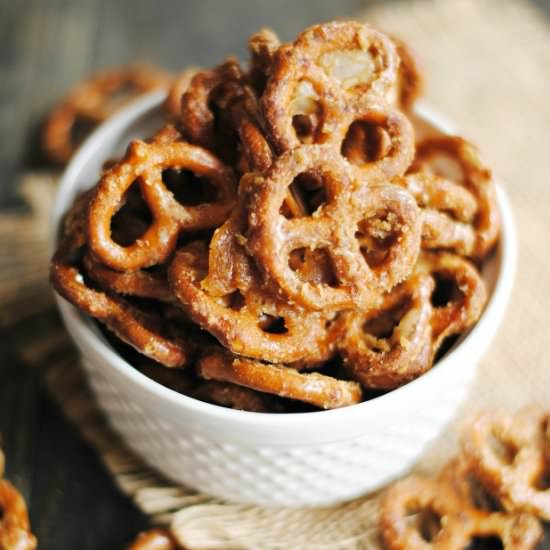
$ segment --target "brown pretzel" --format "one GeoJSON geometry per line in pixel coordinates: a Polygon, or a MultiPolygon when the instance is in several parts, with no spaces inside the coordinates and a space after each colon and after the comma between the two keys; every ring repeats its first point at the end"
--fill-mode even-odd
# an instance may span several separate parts
{"type": "Polygon", "coordinates": [[[128,550],[177,550],[181,548],[176,541],[168,529],[160,528],[153,528],[146,531],[139,533],[135,540],[129,545],[128,550]]]}
{"type": "Polygon", "coordinates": [[[332,352],[332,343],[328,335],[327,324],[330,318],[323,314],[311,313],[292,307],[282,300],[268,292],[259,284],[257,275],[253,274],[248,283],[250,287],[222,296],[214,296],[203,290],[201,283],[208,272],[208,250],[205,242],[197,241],[178,251],[169,269],[169,278],[174,293],[194,321],[212,334],[225,346],[236,354],[278,363],[290,363],[298,361],[317,362],[327,359],[332,352]]]}
{"type": "Polygon", "coordinates": [[[382,500],[380,520],[383,538],[388,550],[405,550],[429,549],[450,550],[466,548],[475,540],[496,539],[500,541],[504,550],[533,550],[543,534],[541,527],[535,518],[526,514],[514,515],[497,512],[489,512],[473,507],[464,494],[457,492],[456,486],[441,480],[434,480],[412,476],[397,483],[386,492],[382,500]],[[410,515],[417,517],[417,521],[412,523],[410,515]]]}
{"type": "Polygon", "coordinates": [[[416,172],[401,178],[397,178],[392,181],[409,190],[421,208],[422,224],[422,247],[428,249],[443,249],[452,250],[461,255],[470,255],[474,249],[476,241],[476,234],[472,225],[477,209],[477,201],[471,192],[460,185],[444,178],[421,172],[416,172]]]}
{"type": "Polygon", "coordinates": [[[51,261],[50,274],[51,281],[57,292],[80,309],[103,323],[122,340],[150,358],[167,366],[183,366],[187,361],[191,345],[179,335],[173,338],[165,336],[166,329],[160,316],[150,311],[144,311],[115,296],[94,289],[87,285],[83,273],[79,270],[78,261],[86,241],[84,222],[88,205],[89,191],[78,198],[65,218],[63,231],[58,248],[51,261]]]}
{"type": "Polygon", "coordinates": [[[44,128],[43,139],[44,147],[49,157],[56,162],[63,164],[67,162],[73,154],[79,143],[75,142],[73,135],[77,121],[87,121],[93,127],[105,120],[129,101],[148,91],[159,88],[166,88],[171,84],[172,76],[158,69],[141,65],[131,65],[124,67],[114,68],[94,75],[89,79],[75,86],[56,107],[49,116],[44,128]]]}
{"type": "Polygon", "coordinates": [[[153,272],[143,270],[120,272],[111,269],[98,262],[92,255],[88,254],[84,256],[83,263],[86,275],[91,279],[103,287],[117,294],[153,299],[165,302],[172,302],[174,299],[168,284],[165,270],[161,270],[153,272]]]}
{"type": "Polygon", "coordinates": [[[227,94],[235,87],[240,89],[244,86],[245,77],[244,73],[236,59],[231,58],[219,66],[211,70],[200,71],[193,78],[188,88],[182,97],[180,122],[185,136],[193,143],[200,145],[221,154],[223,149],[227,147],[227,142],[234,141],[232,130],[224,121],[224,111],[227,106],[224,102],[227,94]]]}
{"type": "Polygon", "coordinates": [[[175,120],[179,120],[181,113],[181,102],[183,94],[187,91],[193,78],[201,70],[197,67],[188,67],[181,72],[175,79],[170,87],[168,95],[165,101],[164,106],[169,115],[175,120]]]}
{"type": "Polygon", "coordinates": [[[194,231],[218,226],[224,222],[232,208],[234,199],[234,180],[231,170],[205,149],[184,142],[160,143],[147,143],[137,140],[131,143],[123,160],[103,175],[97,186],[89,208],[88,231],[91,250],[105,265],[118,270],[135,270],[164,262],[174,250],[178,236],[183,231],[194,231]],[[133,243],[123,247],[115,242],[111,235],[111,220],[123,204],[125,193],[136,180],[153,217],[153,224],[133,243]],[[179,203],[163,182],[163,171],[168,170],[190,170],[195,174],[208,180],[215,188],[215,197],[197,205],[184,205],[179,203]]]}
{"type": "Polygon", "coordinates": [[[467,548],[469,540],[468,531],[470,524],[469,514],[461,514],[461,500],[451,488],[434,480],[415,476],[411,476],[396,483],[385,492],[380,505],[380,523],[382,538],[388,550],[427,550],[431,549],[448,550],[467,548]],[[417,516],[417,521],[413,523],[409,520],[409,516],[417,516]]]}
{"type": "Polygon", "coordinates": [[[432,313],[431,296],[434,286],[434,280],[428,275],[413,275],[406,282],[402,283],[382,299],[380,304],[368,311],[354,310],[343,314],[336,323],[336,339],[338,348],[342,354],[345,365],[355,379],[361,382],[364,387],[380,389],[391,389],[401,385],[417,377],[431,367],[432,357],[432,340],[431,323],[432,313]]]}
{"type": "Polygon", "coordinates": [[[333,22],[314,26],[301,33],[294,43],[280,46],[274,57],[273,67],[262,101],[269,133],[280,152],[293,148],[302,143],[300,127],[294,127],[293,122],[303,123],[304,118],[309,121],[308,136],[315,143],[342,143],[345,128],[341,124],[343,118],[347,120],[357,104],[365,101],[367,95],[381,97],[386,94],[396,75],[398,59],[394,46],[388,38],[374,29],[356,22],[333,22]]]}
{"type": "Polygon", "coordinates": [[[550,468],[545,456],[544,441],[544,425],[542,416],[529,413],[513,416],[502,413],[486,413],[480,415],[465,433],[463,439],[463,450],[474,472],[489,490],[497,496],[507,510],[532,513],[546,520],[550,520],[550,488],[541,484],[550,473],[550,468]]]}
{"type": "Polygon", "coordinates": [[[207,379],[220,380],[237,384],[260,391],[302,401],[324,409],[338,408],[360,402],[361,398],[361,389],[358,383],[339,380],[319,373],[302,373],[294,369],[280,365],[273,365],[235,357],[223,352],[214,352],[205,356],[199,360],[197,367],[199,375],[207,379]]]}
{"type": "Polygon", "coordinates": [[[391,38],[396,48],[397,54],[400,60],[396,81],[389,94],[389,102],[405,112],[411,112],[415,102],[422,94],[424,90],[424,80],[422,76],[420,64],[416,53],[411,49],[409,45],[399,38],[392,36],[391,38]]]}
{"type": "Polygon", "coordinates": [[[250,36],[248,43],[248,48],[250,55],[250,64],[248,72],[248,78],[254,87],[257,93],[261,96],[265,88],[266,84],[274,63],[275,54],[280,45],[280,42],[276,34],[270,29],[265,28],[250,36]]]}
{"type": "Polygon", "coordinates": [[[416,268],[416,273],[427,273],[435,278],[436,287],[432,301],[434,305],[431,320],[433,353],[436,352],[447,337],[463,332],[472,326],[479,318],[487,300],[487,294],[484,282],[474,265],[460,257],[446,252],[436,253],[421,252],[416,268]]]}
{"type": "Polygon", "coordinates": [[[498,237],[500,226],[500,217],[496,200],[496,188],[490,170],[482,163],[478,151],[472,144],[457,136],[442,136],[426,139],[417,145],[415,160],[411,168],[412,172],[422,171],[445,177],[461,185],[475,197],[477,204],[475,215],[466,221],[472,226],[475,236],[475,242],[468,254],[478,260],[482,260],[493,248],[498,237]],[[458,166],[460,173],[458,175],[452,172],[454,166],[458,166]],[[448,166],[441,164],[442,160],[447,162],[448,166]]]}
{"type": "Polygon", "coordinates": [[[251,180],[250,187],[253,191],[250,199],[248,248],[254,255],[260,267],[297,303],[312,309],[363,307],[371,303],[378,292],[390,289],[408,276],[418,253],[420,242],[420,220],[415,202],[410,195],[391,185],[366,185],[356,181],[347,164],[333,148],[326,146],[302,146],[280,156],[264,175],[252,174],[244,177],[251,180]],[[311,216],[288,219],[280,213],[288,188],[299,175],[309,173],[322,177],[327,199],[311,216]],[[336,281],[329,284],[315,284],[303,280],[289,267],[289,258],[292,252],[300,248],[325,249],[333,264],[336,281]],[[368,265],[370,249],[363,254],[361,238],[370,238],[378,254],[376,265],[368,265]]]}
{"type": "Polygon", "coordinates": [[[27,509],[24,499],[14,486],[6,480],[0,478],[0,548],[4,549],[23,550],[34,550],[37,544],[37,540],[31,532],[27,509]]]}

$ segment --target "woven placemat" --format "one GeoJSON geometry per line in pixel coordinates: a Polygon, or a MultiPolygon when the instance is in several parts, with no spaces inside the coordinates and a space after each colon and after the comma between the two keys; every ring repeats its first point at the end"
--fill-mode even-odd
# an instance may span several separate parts
{"type": "MultiPolygon", "coordinates": [[[[546,137],[550,122],[550,30],[538,11],[526,1],[487,0],[413,0],[406,2],[379,5],[360,17],[410,41],[423,59],[428,80],[426,98],[458,126],[461,132],[479,145],[505,182],[515,210],[520,236],[519,266],[514,296],[505,321],[483,364],[470,396],[456,422],[478,408],[492,406],[516,409],[528,403],[548,404],[550,377],[545,371],[550,359],[550,348],[546,344],[546,320],[550,305],[550,251],[544,241],[549,225],[546,209],[550,201],[550,187],[546,180],[548,142],[546,137]]],[[[20,352],[24,359],[43,371],[50,390],[68,416],[98,452],[115,482],[156,523],[171,524],[178,539],[189,549],[261,549],[306,548],[354,549],[379,548],[376,526],[376,494],[333,508],[301,510],[267,509],[223,503],[166,481],[123,446],[96,408],[79,367],[77,355],[60,325],[55,321],[20,352]]],[[[48,310],[53,306],[47,284],[47,261],[45,238],[54,185],[51,175],[33,173],[22,182],[21,189],[33,211],[23,216],[0,216],[0,327],[48,310]]],[[[449,429],[418,464],[421,470],[434,471],[456,448],[456,428],[449,429]]]]}

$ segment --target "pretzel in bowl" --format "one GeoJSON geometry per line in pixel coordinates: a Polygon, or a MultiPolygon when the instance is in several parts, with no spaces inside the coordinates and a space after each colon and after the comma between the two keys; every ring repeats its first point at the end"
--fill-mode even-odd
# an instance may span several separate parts
{"type": "Polygon", "coordinates": [[[381,502],[380,521],[382,537],[388,550],[402,550],[433,549],[449,550],[467,548],[475,542],[488,541],[497,541],[504,550],[533,550],[542,536],[542,529],[537,519],[526,514],[510,514],[486,511],[475,507],[464,494],[457,490],[455,485],[439,480],[411,476],[394,484],[384,495],[381,502]]]}
{"type": "MultiPolygon", "coordinates": [[[[450,212],[457,222],[469,225],[472,236],[458,242],[457,247],[450,243],[449,248],[478,260],[484,259],[493,248],[498,237],[500,228],[500,217],[497,205],[495,184],[490,171],[482,162],[478,151],[472,144],[458,136],[442,136],[425,139],[417,145],[415,160],[410,169],[410,173],[423,172],[449,179],[469,192],[475,200],[476,204],[475,212],[463,211],[462,216],[457,216],[456,210],[450,212]]],[[[446,214],[450,213],[442,210],[446,214]]],[[[464,228],[462,232],[468,230],[464,228]]]]}
{"type": "Polygon", "coordinates": [[[179,120],[181,113],[181,102],[183,94],[187,91],[194,77],[200,70],[198,67],[188,67],[176,76],[169,90],[168,95],[164,103],[164,107],[168,114],[175,120],[179,120]]]}
{"type": "Polygon", "coordinates": [[[65,164],[71,157],[82,140],[74,140],[78,124],[83,122],[92,128],[101,123],[126,104],[143,93],[157,89],[168,89],[172,80],[172,76],[158,69],[143,65],[130,65],[104,71],[96,74],[84,82],[77,84],[54,109],[49,116],[44,127],[43,136],[43,146],[49,158],[58,163],[65,164]]]}
{"type": "Polygon", "coordinates": [[[432,278],[428,275],[414,275],[381,299],[381,303],[366,311],[354,310],[342,314],[335,323],[336,341],[347,371],[365,387],[373,389],[393,389],[417,377],[432,366],[432,336],[431,321],[433,313],[431,302],[431,295],[435,286],[432,278]]]}
{"type": "MultiPolygon", "coordinates": [[[[90,250],[106,265],[117,270],[135,270],[163,263],[174,251],[177,239],[182,231],[195,231],[215,227],[222,224],[228,216],[234,204],[235,183],[232,171],[205,149],[181,141],[148,143],[136,139],[129,146],[125,157],[103,175],[95,190],[88,212],[88,230],[90,250]],[[135,181],[138,185],[154,221],[135,242],[123,247],[113,240],[111,233],[112,219],[124,203],[125,194],[135,181]],[[165,184],[164,174],[169,170],[176,171],[176,176],[182,171],[188,170],[199,177],[207,179],[210,193],[196,204],[181,204],[165,184]]],[[[183,182],[184,187],[190,184],[183,182]]]]}
{"type": "Polygon", "coordinates": [[[356,106],[365,102],[367,95],[384,98],[395,79],[399,60],[391,40],[383,34],[363,24],[349,21],[327,23],[311,27],[300,34],[294,43],[280,46],[274,56],[273,65],[262,100],[268,131],[279,153],[296,147],[302,143],[342,143],[346,128],[341,122],[353,116],[356,106]]]}
{"type": "Polygon", "coordinates": [[[498,412],[481,414],[464,433],[462,444],[464,453],[472,469],[493,495],[499,499],[507,510],[532,513],[545,520],[550,520],[550,489],[548,485],[548,477],[550,473],[550,466],[545,455],[547,451],[545,437],[546,417],[537,412],[528,411],[515,416],[498,412]]]}
{"type": "Polygon", "coordinates": [[[389,290],[409,275],[418,253],[420,244],[420,220],[415,202],[410,195],[391,185],[366,185],[356,179],[345,160],[331,147],[315,145],[299,147],[280,156],[265,174],[249,174],[251,194],[248,220],[249,232],[247,246],[259,265],[293,301],[312,310],[338,309],[369,306],[380,292],[389,290]],[[313,174],[322,180],[326,201],[308,216],[288,219],[280,212],[290,185],[302,174],[313,174]],[[290,254],[299,249],[321,249],[329,256],[334,270],[334,280],[319,284],[302,280],[289,264],[290,254]],[[376,265],[368,265],[371,248],[377,252],[376,265]]]}
{"type": "Polygon", "coordinates": [[[173,332],[162,317],[153,311],[146,311],[117,296],[94,289],[87,284],[85,276],[79,266],[79,260],[86,242],[85,223],[91,190],[79,196],[65,217],[60,242],[51,262],[50,275],[51,282],[58,293],[80,309],[103,323],[122,340],[152,359],[167,366],[178,367],[185,365],[189,357],[191,346],[187,339],[180,334],[173,336],[166,333],[173,332]]]}
{"type": "Polygon", "coordinates": [[[280,45],[279,37],[270,29],[265,28],[250,36],[248,43],[248,49],[250,56],[250,62],[247,77],[260,97],[263,93],[268,79],[274,65],[274,60],[276,52],[280,45]]]}
{"type": "Polygon", "coordinates": [[[303,373],[295,369],[282,365],[274,365],[237,357],[225,352],[214,352],[207,354],[198,361],[197,370],[202,378],[230,382],[263,392],[305,402],[323,409],[331,409],[350,405],[361,401],[362,394],[360,385],[355,382],[343,381],[317,372],[303,373]]]}
{"type": "Polygon", "coordinates": [[[22,496],[12,484],[4,479],[0,479],[0,548],[4,549],[25,550],[34,550],[37,545],[36,537],[30,532],[30,524],[26,505],[22,496]]]}
{"type": "Polygon", "coordinates": [[[292,363],[305,360],[309,363],[317,363],[329,358],[332,353],[332,343],[327,326],[331,319],[325,314],[305,311],[294,307],[262,287],[258,280],[258,276],[253,274],[247,289],[242,291],[236,290],[229,295],[213,296],[201,287],[208,271],[208,247],[203,241],[196,241],[178,250],[169,268],[169,280],[175,295],[193,320],[216,337],[226,347],[236,354],[277,363],[292,363]]]}

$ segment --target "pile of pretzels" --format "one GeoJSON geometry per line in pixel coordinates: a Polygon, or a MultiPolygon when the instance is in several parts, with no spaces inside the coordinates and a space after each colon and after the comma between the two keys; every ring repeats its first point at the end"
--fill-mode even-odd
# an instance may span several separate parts
{"type": "Polygon", "coordinates": [[[250,61],[246,70],[233,57],[211,70],[188,69],[174,80],[166,104],[167,124],[149,139],[131,141],[122,159],[107,162],[96,186],[77,197],[60,228],[59,246],[51,263],[51,282],[62,296],[103,324],[136,366],[160,382],[186,394],[229,407],[264,412],[319,409],[346,406],[405,384],[429,370],[450,339],[472,327],[481,314],[488,296],[479,270],[499,238],[499,216],[492,177],[474,146],[458,136],[434,135],[416,140],[413,106],[422,86],[416,58],[404,44],[364,24],[350,21],[324,23],[304,30],[293,43],[281,43],[272,31],[263,30],[249,38],[250,61]]]}

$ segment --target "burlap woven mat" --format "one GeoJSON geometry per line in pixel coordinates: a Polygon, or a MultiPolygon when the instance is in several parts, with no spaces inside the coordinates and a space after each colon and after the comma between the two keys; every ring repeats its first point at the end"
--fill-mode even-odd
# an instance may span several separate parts
{"type": "MultiPolygon", "coordinates": [[[[480,407],[518,408],[530,403],[548,404],[550,392],[550,347],[548,343],[547,319],[550,308],[550,249],[545,240],[550,228],[550,188],[547,177],[550,143],[547,137],[550,126],[550,27],[542,14],[526,1],[498,0],[413,0],[381,5],[359,16],[409,41],[421,56],[428,76],[426,98],[459,127],[461,133],[478,144],[505,184],[513,202],[520,239],[519,263],[515,291],[503,326],[484,360],[471,394],[455,424],[480,407]]],[[[178,539],[190,549],[377,548],[376,495],[333,508],[305,510],[266,510],[255,507],[225,504],[163,480],[123,446],[94,406],[78,367],[76,355],[59,324],[53,319],[50,332],[44,332],[21,352],[28,361],[43,370],[50,389],[68,415],[97,450],[118,486],[155,522],[170,523],[178,539]]],[[[52,307],[46,281],[47,261],[44,244],[49,207],[55,186],[48,175],[33,175],[22,181],[22,191],[35,210],[24,217],[0,216],[0,326],[31,315],[52,307]]],[[[419,469],[431,471],[455,450],[456,427],[440,438],[419,464],[419,469]]]]}

